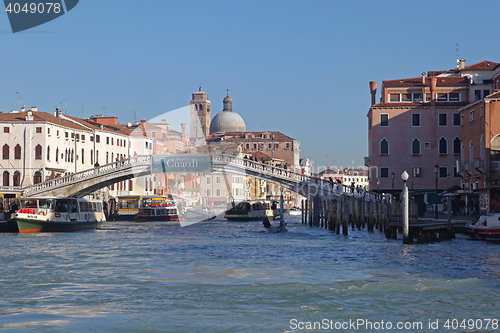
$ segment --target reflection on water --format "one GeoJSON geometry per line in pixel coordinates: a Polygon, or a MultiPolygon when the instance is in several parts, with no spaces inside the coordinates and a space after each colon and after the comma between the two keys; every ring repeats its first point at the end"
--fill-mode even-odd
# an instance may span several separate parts
{"type": "Polygon", "coordinates": [[[182,228],[177,224],[117,222],[106,223],[100,230],[72,233],[36,234],[1,234],[0,265],[1,269],[0,330],[9,332],[40,331],[52,332],[85,331],[116,331],[217,332],[221,331],[276,332],[290,331],[289,319],[311,321],[324,319],[343,320],[361,318],[398,321],[450,318],[476,318],[495,317],[499,293],[500,245],[486,242],[472,242],[464,238],[439,243],[418,245],[403,245],[400,240],[387,240],[378,232],[354,231],[348,237],[299,224],[300,217],[290,217],[287,233],[263,233],[261,222],[229,223],[218,220],[196,224],[182,228]]]}

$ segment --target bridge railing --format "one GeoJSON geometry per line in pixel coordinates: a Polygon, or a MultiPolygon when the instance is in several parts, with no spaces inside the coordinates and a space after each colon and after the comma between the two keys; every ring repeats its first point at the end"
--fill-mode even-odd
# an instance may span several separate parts
{"type": "Polygon", "coordinates": [[[333,182],[327,180],[298,173],[290,169],[281,168],[277,166],[242,158],[234,157],[236,156],[221,154],[223,155],[214,155],[213,158],[214,164],[231,165],[248,170],[259,173],[264,176],[269,176],[264,178],[278,178],[283,181],[287,182],[291,185],[303,184],[309,186],[309,188],[313,187],[317,190],[320,189],[324,192],[339,195],[352,196],[372,201],[382,201],[385,199],[383,195],[368,191],[364,189],[333,182]]]}
{"type": "Polygon", "coordinates": [[[134,166],[143,165],[147,165],[151,163],[151,156],[145,155],[129,157],[128,159],[117,161],[101,166],[75,173],[52,179],[24,188],[24,195],[27,196],[76,183],[97,177],[106,175],[121,170],[130,168],[134,166]]]}

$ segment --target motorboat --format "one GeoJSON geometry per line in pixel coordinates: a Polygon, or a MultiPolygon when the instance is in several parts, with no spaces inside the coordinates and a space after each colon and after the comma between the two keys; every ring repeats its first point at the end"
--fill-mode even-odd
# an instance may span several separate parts
{"type": "Polygon", "coordinates": [[[166,203],[162,204],[152,204],[147,207],[139,208],[139,211],[134,220],[138,222],[161,221],[179,221],[179,216],[178,211],[176,206],[166,203]]]}
{"type": "Polygon", "coordinates": [[[473,239],[477,238],[482,239],[496,240],[500,239],[500,213],[492,213],[494,214],[483,215],[475,222],[468,223],[465,227],[468,233],[473,239]]]}

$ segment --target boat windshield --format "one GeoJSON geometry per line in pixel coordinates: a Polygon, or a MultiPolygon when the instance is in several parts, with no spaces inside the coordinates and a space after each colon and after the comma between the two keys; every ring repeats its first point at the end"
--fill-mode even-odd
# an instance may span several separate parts
{"type": "Polygon", "coordinates": [[[51,199],[39,199],[38,202],[39,208],[42,209],[53,209],[53,200],[51,199]]]}
{"type": "Polygon", "coordinates": [[[20,204],[21,208],[37,208],[37,199],[22,199],[24,200],[20,200],[20,204]]]}

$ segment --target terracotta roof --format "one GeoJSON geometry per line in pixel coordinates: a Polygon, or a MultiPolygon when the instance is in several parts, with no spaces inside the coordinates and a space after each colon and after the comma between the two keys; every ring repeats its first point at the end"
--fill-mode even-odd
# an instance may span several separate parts
{"type": "MultiPolygon", "coordinates": [[[[414,87],[418,86],[422,87],[430,85],[430,78],[426,76],[426,84],[423,84],[422,77],[417,77],[415,78],[411,78],[395,80],[391,80],[383,81],[383,86],[387,88],[396,87],[414,87]]],[[[450,76],[446,77],[437,77],[437,87],[455,86],[469,86],[469,81],[466,77],[458,76],[450,76]]]]}
{"type": "Polygon", "coordinates": [[[492,70],[498,67],[500,64],[498,63],[493,62],[489,61],[481,61],[481,62],[467,66],[465,66],[462,70],[457,67],[449,70],[448,72],[470,71],[483,70],[492,70]]]}
{"type": "Polygon", "coordinates": [[[276,131],[264,131],[260,132],[227,132],[220,134],[215,133],[210,135],[206,138],[206,142],[213,141],[219,141],[223,138],[224,141],[288,141],[295,140],[290,137],[280,132],[276,131]],[[273,134],[275,138],[263,138],[261,134],[273,134]],[[247,139],[246,138],[248,134],[251,134],[255,137],[247,139]]]}
{"type": "MultiPolygon", "coordinates": [[[[46,122],[74,129],[88,131],[88,129],[84,127],[65,119],[56,117],[48,113],[39,111],[32,111],[33,119],[34,122],[46,122]]],[[[26,118],[28,111],[18,113],[0,113],[0,122],[19,122],[26,123],[26,118]]]]}
{"type": "Polygon", "coordinates": [[[486,98],[500,98],[500,90],[498,91],[497,91],[485,97],[486,98]]]}
{"type": "MultiPolygon", "coordinates": [[[[422,103],[408,102],[392,102],[386,103],[388,102],[384,103],[378,103],[371,106],[373,108],[395,108],[418,107],[431,107],[431,103],[429,102],[422,103]]],[[[437,102],[435,103],[436,107],[461,107],[466,105],[470,103],[467,102],[437,102]]]]}

